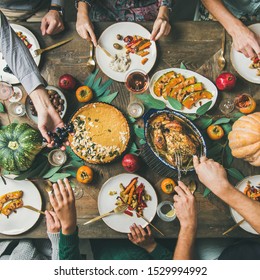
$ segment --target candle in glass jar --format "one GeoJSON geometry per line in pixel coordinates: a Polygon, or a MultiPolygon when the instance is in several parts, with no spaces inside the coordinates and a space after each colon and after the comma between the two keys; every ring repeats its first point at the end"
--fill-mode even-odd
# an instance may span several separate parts
{"type": "Polygon", "coordinates": [[[16,116],[21,116],[25,115],[25,108],[24,104],[17,102],[13,102],[12,104],[11,102],[8,108],[8,112],[9,111],[11,115],[16,116]]]}
{"type": "Polygon", "coordinates": [[[56,150],[53,150],[49,153],[48,158],[49,161],[51,165],[56,166],[60,166],[66,162],[67,158],[67,156],[65,152],[59,149],[54,149],[56,150]]]}
{"type": "Polygon", "coordinates": [[[127,109],[128,112],[131,117],[138,118],[142,116],[144,112],[144,107],[142,103],[136,102],[132,102],[134,103],[130,103],[127,109]]]}

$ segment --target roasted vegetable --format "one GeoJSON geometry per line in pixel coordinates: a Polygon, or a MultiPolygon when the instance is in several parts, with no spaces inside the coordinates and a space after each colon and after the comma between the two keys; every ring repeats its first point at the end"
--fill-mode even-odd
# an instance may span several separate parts
{"type": "Polygon", "coordinates": [[[22,199],[15,199],[10,202],[5,206],[4,207],[1,212],[3,214],[8,217],[9,217],[9,215],[17,209],[22,207],[23,206],[23,202],[22,199]]]}
{"type": "Polygon", "coordinates": [[[192,93],[185,98],[182,103],[186,108],[191,109],[196,103],[198,101],[202,99],[210,99],[214,96],[208,91],[200,91],[192,93]]]}
{"type": "Polygon", "coordinates": [[[5,194],[1,196],[0,197],[0,212],[1,212],[3,205],[7,202],[11,200],[21,198],[23,195],[23,191],[16,191],[14,192],[10,192],[5,194]]]}

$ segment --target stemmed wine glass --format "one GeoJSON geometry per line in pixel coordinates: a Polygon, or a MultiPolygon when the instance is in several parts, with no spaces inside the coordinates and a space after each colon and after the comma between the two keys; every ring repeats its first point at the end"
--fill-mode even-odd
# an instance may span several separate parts
{"type": "Polygon", "coordinates": [[[135,94],[139,94],[144,93],[147,89],[149,85],[149,79],[148,74],[141,70],[132,70],[127,74],[125,82],[126,88],[131,92],[135,94]]]}
{"type": "Polygon", "coordinates": [[[83,196],[84,192],[83,188],[79,185],[75,183],[72,181],[70,181],[70,184],[72,188],[74,194],[75,200],[77,200],[81,198],[83,196]]]}

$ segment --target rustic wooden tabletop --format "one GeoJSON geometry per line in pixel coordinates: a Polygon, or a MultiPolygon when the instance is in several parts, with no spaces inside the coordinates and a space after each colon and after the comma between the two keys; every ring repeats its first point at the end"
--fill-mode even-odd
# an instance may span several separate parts
{"type": "MultiPolygon", "coordinates": [[[[156,62],[149,76],[159,70],[171,67],[179,67],[181,62],[184,62],[188,69],[199,72],[213,81],[218,73],[215,64],[216,53],[220,51],[222,27],[218,23],[212,22],[180,22],[174,24],[170,35],[157,41],[158,54],[156,62]]],[[[39,24],[23,24],[34,33],[43,48],[68,37],[74,36],[74,40],[70,43],[43,54],[41,59],[40,68],[42,74],[49,85],[58,86],[58,78],[63,74],[68,73],[73,75],[82,83],[88,75],[86,64],[88,57],[89,44],[78,36],[75,30],[75,23],[68,23],[65,33],[50,37],[41,37],[39,24]]],[[[112,176],[125,172],[120,159],[112,163],[100,166],[93,166],[95,174],[94,182],[84,187],[84,196],[76,202],[78,218],[79,232],[81,238],[127,238],[126,234],[119,233],[109,228],[102,220],[87,226],[82,226],[83,222],[98,215],[97,202],[98,193],[103,183],[112,176]]],[[[234,224],[229,207],[213,194],[209,194],[206,198],[202,197],[205,187],[198,183],[198,188],[195,194],[198,208],[198,226],[197,237],[204,238],[223,237],[222,233],[234,224]]],[[[171,196],[161,193],[160,184],[163,178],[154,172],[144,163],[142,169],[138,173],[149,181],[154,187],[158,197],[158,201],[171,200],[171,196]]],[[[113,82],[111,86],[111,92],[118,91],[118,97],[111,103],[125,113],[130,96],[123,83],[113,82]]],[[[177,238],[179,230],[179,224],[177,219],[172,223],[163,222],[156,215],[153,222],[168,238],[177,238]]],[[[47,238],[45,221],[42,216],[35,226],[29,231],[13,238],[47,238]]],[[[240,78],[239,86],[232,96],[240,92],[247,92],[251,94],[258,100],[260,99],[259,87],[240,78]]],[[[259,174],[259,169],[253,167],[241,160],[234,160],[233,166],[242,171],[245,176],[259,174]]],[[[67,94],[68,110],[65,117],[66,122],[78,107],[74,94],[67,94]]],[[[42,195],[44,208],[49,208],[48,197],[43,187],[44,183],[40,180],[34,181],[42,195]]],[[[238,227],[228,236],[237,238],[256,237],[238,227]]],[[[226,48],[227,69],[234,72],[229,57],[229,51],[231,43],[230,39],[227,35],[226,48]]],[[[99,23],[94,26],[97,36],[112,23],[99,23]]],[[[1,124],[7,124],[15,119],[8,114],[0,114],[1,124]]],[[[198,182],[196,175],[183,176],[183,182],[189,182],[192,178],[198,182]]],[[[27,117],[23,117],[18,120],[34,125],[27,117]]],[[[141,24],[151,31],[152,23],[141,24]]],[[[108,78],[99,70],[99,74],[104,81],[108,78]]],[[[228,93],[220,93],[216,107],[223,96],[228,93]]],[[[154,236],[161,237],[158,233],[154,231],[154,236]]],[[[11,238],[1,234],[0,238],[11,238]]]]}

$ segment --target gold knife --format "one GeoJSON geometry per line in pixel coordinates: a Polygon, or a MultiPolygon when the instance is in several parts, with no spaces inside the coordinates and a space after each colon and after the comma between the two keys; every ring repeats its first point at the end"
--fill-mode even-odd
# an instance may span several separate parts
{"type": "Polygon", "coordinates": [[[44,52],[52,49],[62,45],[73,40],[73,37],[72,37],[68,39],[67,39],[55,44],[50,46],[43,49],[38,49],[34,50],[35,57],[43,53],[44,52]]]}
{"type": "Polygon", "coordinates": [[[26,208],[35,212],[39,213],[43,215],[45,215],[45,212],[44,212],[33,207],[29,205],[23,205],[23,208],[26,208]]]}
{"type": "Polygon", "coordinates": [[[246,219],[243,219],[230,228],[223,233],[221,234],[224,235],[225,235],[233,230],[242,224],[245,220],[246,219]]]}

